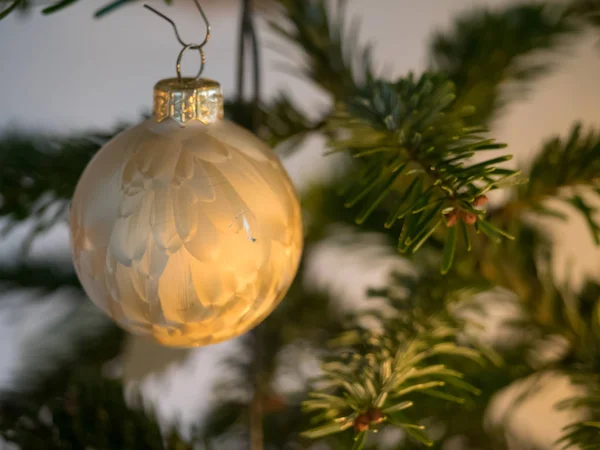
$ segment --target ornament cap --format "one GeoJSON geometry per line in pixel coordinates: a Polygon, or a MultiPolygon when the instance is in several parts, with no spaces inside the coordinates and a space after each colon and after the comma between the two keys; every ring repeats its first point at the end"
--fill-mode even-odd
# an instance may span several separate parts
{"type": "Polygon", "coordinates": [[[197,120],[205,124],[211,124],[223,118],[223,96],[219,82],[208,79],[182,78],[161,79],[154,88],[153,116],[159,123],[169,118],[174,120],[182,126],[192,120],[197,120]]]}

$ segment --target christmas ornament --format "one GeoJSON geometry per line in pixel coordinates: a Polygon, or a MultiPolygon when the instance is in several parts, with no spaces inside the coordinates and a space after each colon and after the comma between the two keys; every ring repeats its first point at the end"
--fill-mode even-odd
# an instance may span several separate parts
{"type": "Polygon", "coordinates": [[[181,78],[180,63],[183,54],[187,49],[199,50],[204,64],[203,47],[209,36],[199,45],[186,44],[180,39],[174,24],[169,18],[183,47],[177,62],[177,78],[162,80],[155,85],[153,117],[117,135],[98,152],[86,168],[75,190],[70,218],[73,258],[78,276],[88,296],[121,326],[134,333],[151,335],[163,345],[185,347],[215,343],[245,333],[264,319],[283,298],[297,272],[302,246],[302,229],[299,203],[293,187],[278,158],[262,141],[249,132],[223,118],[223,100],[219,84],[205,78],[181,78]]]}

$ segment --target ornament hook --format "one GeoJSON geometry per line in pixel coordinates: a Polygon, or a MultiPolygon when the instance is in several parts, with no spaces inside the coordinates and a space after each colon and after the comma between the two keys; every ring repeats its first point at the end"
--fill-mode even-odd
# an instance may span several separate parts
{"type": "Polygon", "coordinates": [[[174,21],[164,14],[147,4],[143,4],[145,8],[151,11],[168,22],[172,27],[175,33],[177,41],[183,46],[178,56],[176,65],[177,77],[180,82],[182,78],[181,73],[181,62],[184,52],[189,49],[198,50],[200,54],[201,62],[200,68],[198,73],[196,79],[200,78],[203,72],[206,60],[203,48],[207,43],[211,36],[211,25],[203,9],[197,0],[193,0],[205,23],[206,27],[206,34],[204,40],[199,44],[191,44],[184,42],[179,33],[177,26],[174,21]]]}

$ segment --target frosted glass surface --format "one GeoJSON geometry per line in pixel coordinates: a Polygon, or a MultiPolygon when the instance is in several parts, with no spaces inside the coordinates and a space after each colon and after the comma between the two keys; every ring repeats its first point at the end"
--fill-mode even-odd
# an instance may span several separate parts
{"type": "Polygon", "coordinates": [[[196,346],[219,342],[246,332],[267,316],[283,298],[296,273],[302,248],[302,228],[299,204],[292,184],[274,153],[255,136],[232,123],[222,120],[208,126],[195,121],[182,128],[171,119],[160,123],[150,119],[114,137],[91,161],[80,179],[73,198],[71,216],[71,235],[75,267],[88,296],[120,325],[131,332],[151,335],[162,344],[170,346],[196,346]]]}

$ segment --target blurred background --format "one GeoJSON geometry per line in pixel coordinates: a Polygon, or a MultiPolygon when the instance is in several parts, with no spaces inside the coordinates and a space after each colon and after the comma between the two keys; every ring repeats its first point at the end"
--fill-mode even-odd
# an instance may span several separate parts
{"type": "MultiPolygon", "coordinates": [[[[86,0],[46,18],[35,8],[28,14],[13,14],[0,23],[0,133],[17,130],[62,133],[111,128],[120,122],[135,123],[151,108],[153,84],[160,79],[173,76],[179,47],[168,25],[141,7],[140,3],[129,5],[99,20],[92,19],[100,0],[86,0]]],[[[551,75],[542,78],[505,109],[492,125],[493,135],[509,144],[509,151],[517,156],[514,165],[525,163],[543,139],[552,134],[566,134],[574,120],[596,122],[600,116],[600,56],[597,32],[588,34],[557,56],[561,61],[551,75]]],[[[162,421],[179,421],[185,429],[208,411],[214,396],[214,382],[223,377],[223,359],[239,350],[236,340],[205,348],[181,350],[165,349],[142,338],[131,338],[120,368],[131,382],[140,384],[146,397],[154,404],[162,421]]],[[[360,20],[361,40],[372,42],[376,66],[389,77],[426,69],[428,44],[434,31],[446,28],[459,13],[482,5],[500,7],[512,2],[500,0],[349,0],[349,15],[360,20]]],[[[16,376],[26,367],[37,344],[44,341],[49,354],[68,345],[64,336],[55,339],[47,334],[69,309],[63,302],[69,292],[56,292],[40,303],[27,301],[35,292],[4,293],[0,302],[0,388],[17,386],[24,381],[16,376]]],[[[307,257],[312,266],[304,282],[319,284],[343,293],[341,307],[350,309],[363,307],[366,287],[383,282],[391,266],[402,264],[397,255],[383,254],[348,261],[334,243],[323,243],[307,257]]],[[[212,39],[206,48],[207,64],[204,75],[222,83],[226,97],[234,93],[237,36],[240,4],[232,0],[208,0],[201,2],[212,25],[212,39]]],[[[550,221],[545,225],[556,246],[555,276],[579,284],[585,275],[599,275],[599,250],[593,245],[582,216],[571,214],[568,222],[550,221]]],[[[559,379],[550,381],[541,391],[510,414],[509,423],[540,448],[549,448],[569,419],[550,406],[569,393],[569,383],[559,379]]],[[[331,100],[297,76],[280,69],[280,58],[270,47],[284,45],[269,33],[259,16],[258,31],[263,48],[262,59],[264,78],[262,97],[269,98],[284,89],[310,115],[317,117],[331,100]]],[[[314,137],[305,143],[307,149],[284,159],[284,164],[300,191],[312,181],[329,176],[335,163],[334,156],[315,160],[325,150],[323,140],[314,137]]],[[[60,223],[33,243],[33,256],[41,259],[70,260],[67,223],[60,223]]],[[[178,25],[185,39],[194,40],[201,35],[199,20],[191,2],[177,1],[169,9],[161,2],[148,2],[169,14],[178,25]]],[[[24,224],[0,241],[0,262],[13,263],[29,225],[24,224]]],[[[184,74],[196,71],[196,55],[184,59],[184,74]]],[[[503,416],[508,400],[498,399],[491,415],[503,416]]]]}

